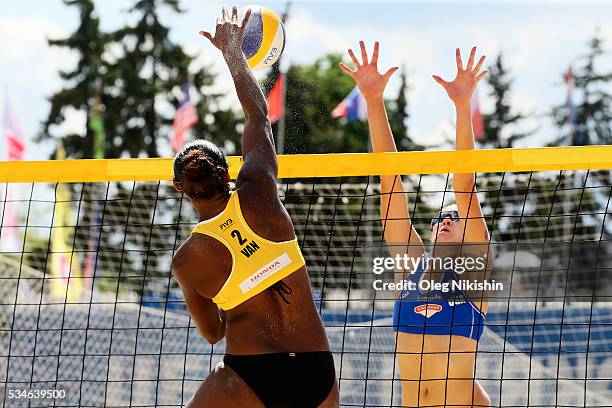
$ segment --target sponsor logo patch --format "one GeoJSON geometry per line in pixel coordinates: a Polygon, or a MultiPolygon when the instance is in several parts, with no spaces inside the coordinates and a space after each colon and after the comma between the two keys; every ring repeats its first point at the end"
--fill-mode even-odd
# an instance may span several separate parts
{"type": "Polygon", "coordinates": [[[427,318],[431,317],[442,310],[442,306],[438,304],[423,304],[425,305],[421,305],[414,307],[414,312],[423,316],[427,318]]]}
{"type": "Polygon", "coordinates": [[[269,262],[264,266],[248,277],[242,282],[239,285],[240,290],[241,288],[242,293],[246,293],[260,284],[271,276],[275,274],[290,264],[291,260],[287,253],[284,254],[269,262]]]}

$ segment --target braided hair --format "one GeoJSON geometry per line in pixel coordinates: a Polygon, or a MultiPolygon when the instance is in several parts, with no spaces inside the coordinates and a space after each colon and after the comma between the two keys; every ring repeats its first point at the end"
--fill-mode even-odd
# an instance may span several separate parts
{"type": "Polygon", "coordinates": [[[219,194],[227,194],[229,191],[229,184],[228,165],[224,153],[213,143],[202,139],[198,139],[184,145],[182,149],[177,153],[174,162],[174,175],[173,180],[178,190],[184,192],[189,198],[204,200],[209,199],[219,194]]]}

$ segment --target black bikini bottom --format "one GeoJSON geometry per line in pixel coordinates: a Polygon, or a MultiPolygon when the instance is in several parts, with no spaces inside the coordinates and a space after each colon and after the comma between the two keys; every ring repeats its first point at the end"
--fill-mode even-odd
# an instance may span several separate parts
{"type": "Polygon", "coordinates": [[[279,353],[256,355],[224,355],[224,364],[232,368],[248,385],[255,392],[266,408],[316,408],[326,399],[336,380],[334,362],[331,352],[306,352],[302,353],[279,353]]]}

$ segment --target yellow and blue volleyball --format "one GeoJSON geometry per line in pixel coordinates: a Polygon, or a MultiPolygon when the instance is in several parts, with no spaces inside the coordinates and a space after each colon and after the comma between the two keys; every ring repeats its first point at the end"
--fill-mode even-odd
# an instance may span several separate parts
{"type": "Polygon", "coordinates": [[[251,69],[256,70],[264,69],[272,66],[278,59],[284,50],[285,40],[285,29],[283,23],[277,14],[268,8],[261,6],[250,6],[251,11],[251,15],[246,27],[244,37],[242,48],[251,69]]]}

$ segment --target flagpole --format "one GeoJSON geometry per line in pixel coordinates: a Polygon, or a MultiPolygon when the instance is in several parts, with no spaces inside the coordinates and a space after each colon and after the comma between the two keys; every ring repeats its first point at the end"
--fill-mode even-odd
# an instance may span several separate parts
{"type": "MultiPolygon", "coordinates": [[[[285,122],[286,100],[286,94],[287,78],[286,73],[283,73],[280,68],[280,58],[278,62],[279,74],[281,78],[281,114],[278,122],[277,133],[277,154],[284,154],[285,136],[285,128],[286,120],[285,122]]],[[[291,1],[287,1],[285,11],[281,18],[284,24],[286,24],[289,18],[289,13],[291,6],[291,1]]]]}
{"type": "Polygon", "coordinates": [[[277,133],[277,154],[284,154],[285,123],[285,110],[286,86],[287,78],[285,74],[281,72],[281,107],[282,105],[281,113],[278,124],[277,133]]]}

